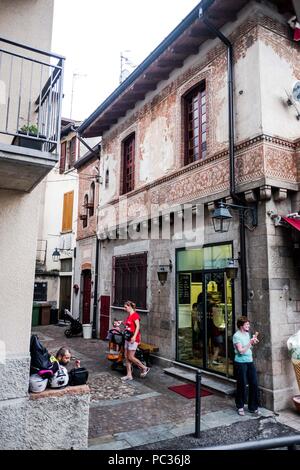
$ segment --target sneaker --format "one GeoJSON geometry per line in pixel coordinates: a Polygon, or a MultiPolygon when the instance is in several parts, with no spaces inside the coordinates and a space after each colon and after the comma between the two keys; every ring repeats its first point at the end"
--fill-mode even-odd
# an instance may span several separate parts
{"type": "Polygon", "coordinates": [[[128,381],[132,381],[134,379],[131,377],[125,376],[120,379],[124,382],[128,381]]]}
{"type": "Polygon", "coordinates": [[[245,416],[245,413],[243,408],[239,409],[238,408],[237,413],[241,416],[245,416]]]}
{"type": "Polygon", "coordinates": [[[256,415],[254,416],[261,416],[262,414],[258,409],[253,411],[249,410],[248,409],[249,413],[256,415]]]}
{"type": "Polygon", "coordinates": [[[148,366],[147,369],[139,375],[143,378],[147,376],[146,375],[149,373],[150,369],[148,366]]]}

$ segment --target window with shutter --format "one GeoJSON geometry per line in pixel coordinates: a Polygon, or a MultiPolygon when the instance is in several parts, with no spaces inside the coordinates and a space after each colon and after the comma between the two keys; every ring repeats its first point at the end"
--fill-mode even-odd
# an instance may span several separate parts
{"type": "Polygon", "coordinates": [[[64,173],[65,169],[66,161],[66,147],[67,143],[65,142],[64,141],[61,145],[60,161],[59,168],[59,172],[60,174],[64,173]]]}
{"type": "Polygon", "coordinates": [[[69,168],[71,168],[73,167],[76,160],[77,150],[77,138],[75,137],[73,137],[70,142],[70,153],[69,164],[69,168]]]}
{"type": "Polygon", "coordinates": [[[109,169],[106,169],[105,178],[105,188],[106,190],[109,186],[109,169]]]}
{"type": "Polygon", "coordinates": [[[203,82],[187,94],[184,98],[185,122],[185,163],[186,165],[198,160],[206,158],[206,126],[207,124],[206,105],[205,82],[203,82]]]}
{"type": "Polygon", "coordinates": [[[124,141],[123,146],[123,194],[126,194],[134,189],[135,169],[135,134],[132,134],[124,141]]]}
{"type": "Polygon", "coordinates": [[[85,213],[83,215],[83,219],[82,217],[83,223],[83,228],[86,228],[88,224],[88,207],[89,199],[88,201],[88,196],[87,193],[84,197],[84,209],[85,213]]]}
{"type": "Polygon", "coordinates": [[[90,198],[89,211],[89,215],[91,218],[94,214],[95,200],[95,184],[93,181],[90,188],[90,198]]]}
{"type": "Polygon", "coordinates": [[[72,231],[72,227],[73,207],[74,191],[69,192],[64,194],[63,207],[62,229],[62,232],[67,232],[72,231]]]}
{"type": "Polygon", "coordinates": [[[131,300],[135,302],[138,308],[142,309],[146,309],[147,305],[147,252],[144,252],[131,255],[118,257],[113,257],[113,305],[118,306],[124,306],[124,304],[127,300],[131,300]]]}

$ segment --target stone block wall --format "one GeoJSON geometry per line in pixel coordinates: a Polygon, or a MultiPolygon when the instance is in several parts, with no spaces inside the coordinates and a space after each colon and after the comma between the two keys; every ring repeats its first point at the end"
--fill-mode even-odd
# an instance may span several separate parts
{"type": "Polygon", "coordinates": [[[271,193],[269,199],[258,203],[258,227],[247,236],[248,256],[248,286],[251,297],[249,301],[249,317],[255,329],[261,333],[259,345],[254,349],[254,358],[257,368],[263,406],[276,410],[283,409],[292,405],[291,398],[297,391],[296,381],[286,345],[287,339],[299,329],[300,319],[300,314],[297,310],[298,301],[300,296],[299,280],[300,274],[294,263],[293,238],[293,229],[282,226],[275,226],[274,222],[268,214],[269,210],[282,215],[286,215],[292,211],[292,197],[288,196],[283,201],[277,201],[271,193]]]}
{"type": "Polygon", "coordinates": [[[13,400],[6,400],[0,401],[0,450],[21,450],[26,449],[26,416],[28,401],[26,397],[13,400]]]}
{"type": "Polygon", "coordinates": [[[27,408],[26,433],[26,448],[36,450],[45,450],[54,449],[58,450],[67,449],[86,449],[88,444],[89,401],[90,399],[88,385],[83,386],[69,387],[62,390],[47,390],[39,394],[31,394],[27,408]]]}
{"type": "Polygon", "coordinates": [[[26,397],[15,399],[7,399],[0,402],[0,450],[46,450],[77,449],[86,449],[88,444],[89,402],[90,398],[88,385],[77,387],[68,387],[62,390],[47,390],[41,393],[26,395],[26,397]]]}

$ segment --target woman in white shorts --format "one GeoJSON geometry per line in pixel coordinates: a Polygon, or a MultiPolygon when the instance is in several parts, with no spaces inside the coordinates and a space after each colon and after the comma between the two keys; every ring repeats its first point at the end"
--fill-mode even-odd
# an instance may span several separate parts
{"type": "Polygon", "coordinates": [[[132,336],[130,340],[125,340],[125,352],[127,375],[121,378],[122,381],[129,381],[133,379],[132,374],[132,364],[135,364],[141,371],[141,377],[144,378],[149,373],[150,369],[141,363],[135,356],[135,352],[137,348],[141,341],[140,326],[140,318],[138,314],[135,310],[136,306],[133,302],[127,301],[124,306],[124,310],[129,314],[124,322],[126,329],[132,333],[132,336]]]}

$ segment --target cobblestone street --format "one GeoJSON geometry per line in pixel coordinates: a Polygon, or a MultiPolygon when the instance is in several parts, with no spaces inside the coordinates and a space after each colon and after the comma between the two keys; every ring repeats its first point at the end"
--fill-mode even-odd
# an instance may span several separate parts
{"type": "MultiPolygon", "coordinates": [[[[91,394],[89,429],[89,445],[91,449],[122,449],[147,444],[193,433],[195,428],[194,422],[195,400],[186,398],[169,390],[168,387],[183,383],[175,378],[165,374],[161,368],[154,365],[146,379],[140,379],[138,371],[134,371],[134,380],[129,383],[124,383],[120,380],[124,373],[111,370],[111,363],[106,358],[107,342],[94,339],[87,340],[80,337],[68,338],[64,336],[64,327],[50,325],[35,328],[33,332],[38,334],[39,338],[51,353],[55,353],[63,344],[71,349],[72,357],[81,360],[81,365],[89,370],[89,383],[91,394]],[[128,415],[132,416],[130,423],[130,431],[128,431],[128,415]]],[[[236,413],[233,398],[213,392],[214,394],[201,398],[201,431],[212,429],[218,426],[227,426],[244,421],[257,419],[250,415],[244,418],[239,417],[236,413]]],[[[263,408],[263,417],[270,419],[275,419],[275,414],[263,408]]],[[[298,422],[296,413],[291,412],[291,421],[298,422]]],[[[285,424],[290,424],[285,414],[285,424]]]]}

